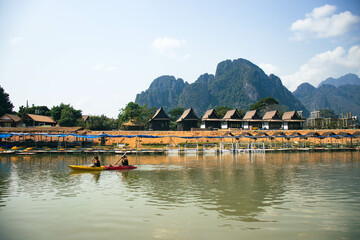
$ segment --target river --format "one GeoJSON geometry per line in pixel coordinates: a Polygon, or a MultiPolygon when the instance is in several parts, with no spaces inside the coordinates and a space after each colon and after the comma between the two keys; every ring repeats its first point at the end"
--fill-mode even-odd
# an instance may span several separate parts
{"type": "MultiPolygon", "coordinates": [[[[80,172],[70,171],[68,164],[89,164],[93,155],[0,155],[0,239],[53,239],[233,239],[360,239],[360,152],[297,152],[291,153],[243,154],[167,155],[129,155],[130,164],[138,166],[136,170],[122,171],[80,172]]],[[[103,164],[114,164],[120,155],[100,155],[103,164]]]]}

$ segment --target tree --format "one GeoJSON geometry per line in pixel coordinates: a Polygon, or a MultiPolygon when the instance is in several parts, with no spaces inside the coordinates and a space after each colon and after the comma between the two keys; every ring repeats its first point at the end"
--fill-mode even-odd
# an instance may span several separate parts
{"type": "Polygon", "coordinates": [[[58,106],[54,106],[51,110],[50,109],[52,118],[59,123],[60,126],[70,127],[77,126],[81,123],[79,123],[82,119],[82,114],[81,110],[77,110],[73,108],[70,104],[64,104],[62,103],[58,106]]]}
{"type": "Polygon", "coordinates": [[[321,112],[319,113],[321,118],[332,118],[337,119],[338,117],[334,111],[335,110],[324,109],[320,109],[322,110],[318,110],[321,112]]]}
{"type": "Polygon", "coordinates": [[[157,109],[153,108],[147,109],[147,105],[141,106],[138,104],[133,102],[129,102],[124,109],[120,109],[120,112],[118,116],[118,121],[119,127],[124,123],[130,121],[128,120],[132,119],[136,120],[145,124],[148,124],[148,120],[153,116],[156,110],[157,109]]]}
{"type": "Polygon", "coordinates": [[[91,130],[111,130],[116,128],[116,121],[113,119],[109,118],[104,115],[100,115],[102,116],[89,116],[89,118],[86,123],[85,127],[91,130]]]}
{"type": "Polygon", "coordinates": [[[250,107],[249,110],[265,111],[277,110],[279,103],[277,100],[271,97],[267,97],[262,99],[261,99],[250,107]]]}
{"type": "Polygon", "coordinates": [[[49,108],[46,106],[38,106],[32,105],[30,108],[22,106],[19,107],[18,115],[21,117],[25,115],[26,114],[34,114],[46,116],[51,116],[51,112],[49,108]]]}
{"type": "Polygon", "coordinates": [[[172,130],[176,130],[177,124],[176,125],[176,120],[181,116],[185,109],[181,107],[178,107],[173,109],[168,112],[170,116],[170,124],[169,129],[172,130]]]}
{"type": "Polygon", "coordinates": [[[223,118],[225,116],[226,112],[232,109],[232,108],[225,106],[218,106],[220,107],[215,107],[215,110],[217,114],[218,114],[220,118],[223,118]]]}
{"type": "Polygon", "coordinates": [[[181,107],[176,107],[178,108],[175,108],[169,111],[168,112],[170,116],[170,120],[174,122],[181,116],[185,109],[181,107]]]}
{"type": "Polygon", "coordinates": [[[0,85],[0,117],[5,114],[7,113],[11,113],[13,112],[12,110],[14,107],[9,98],[9,93],[8,95],[0,85]]]}

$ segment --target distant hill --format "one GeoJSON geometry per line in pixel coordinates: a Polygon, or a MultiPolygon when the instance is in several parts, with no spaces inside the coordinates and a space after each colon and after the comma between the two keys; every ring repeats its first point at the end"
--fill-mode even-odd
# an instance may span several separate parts
{"type": "Polygon", "coordinates": [[[319,87],[322,85],[327,84],[332,85],[337,87],[349,84],[352,85],[360,85],[360,79],[357,75],[350,73],[336,79],[334,78],[329,78],[321,82],[318,86],[319,87]]]}
{"type": "Polygon", "coordinates": [[[162,76],[155,79],[151,84],[148,90],[144,91],[139,94],[137,94],[135,102],[141,105],[146,105],[147,103],[149,107],[163,107],[166,111],[178,106],[179,101],[179,97],[183,90],[185,86],[190,85],[181,79],[177,79],[173,76],[162,76]]]}
{"type": "Polygon", "coordinates": [[[219,63],[217,67],[215,76],[211,74],[202,74],[194,83],[189,84],[172,76],[163,76],[155,79],[148,89],[137,95],[135,102],[141,105],[148,104],[149,107],[163,107],[167,111],[177,107],[182,107],[186,108],[193,107],[197,115],[200,117],[204,114],[206,110],[220,106],[227,106],[234,108],[246,110],[257,101],[265,97],[273,97],[279,101],[282,110],[304,110],[304,115],[308,115],[308,112],[298,99],[296,99],[290,91],[282,85],[280,78],[274,75],[267,76],[262,69],[249,61],[244,59],[238,59],[236,60],[227,60],[219,63]]]}
{"type": "Polygon", "coordinates": [[[317,88],[308,83],[303,83],[292,93],[296,96],[309,111],[317,110],[322,109],[328,109],[333,110],[339,117],[343,113],[352,112],[353,116],[354,115],[360,116],[360,85],[352,85],[348,84],[337,87],[333,85],[327,84],[322,84],[317,88]]]}

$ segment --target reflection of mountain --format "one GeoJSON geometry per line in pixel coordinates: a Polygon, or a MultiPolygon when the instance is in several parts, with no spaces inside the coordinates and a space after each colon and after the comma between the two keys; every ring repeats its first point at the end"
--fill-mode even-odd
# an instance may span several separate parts
{"type": "MultiPolygon", "coordinates": [[[[190,203],[194,203],[199,207],[209,210],[213,209],[219,212],[221,216],[239,218],[243,221],[257,221],[256,216],[263,211],[262,208],[279,203],[284,192],[284,178],[287,171],[283,168],[269,168],[252,166],[248,159],[246,159],[246,164],[240,168],[234,166],[235,162],[230,159],[222,159],[220,163],[216,156],[214,160],[208,157],[197,163],[202,166],[185,168],[177,171],[160,170],[146,171],[137,171],[127,178],[126,183],[130,189],[138,189],[149,196],[150,200],[148,204],[157,206],[170,207],[174,207],[190,203]]],[[[187,162],[185,163],[190,165],[193,163],[187,162]]]]}

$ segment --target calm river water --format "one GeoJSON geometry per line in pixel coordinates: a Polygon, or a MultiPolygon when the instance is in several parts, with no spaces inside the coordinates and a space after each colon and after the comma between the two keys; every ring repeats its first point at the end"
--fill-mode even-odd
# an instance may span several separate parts
{"type": "MultiPolygon", "coordinates": [[[[68,168],[68,164],[88,164],[94,155],[42,155],[22,156],[16,155],[0,156],[0,239],[127,239],[324,239],[360,239],[360,152],[323,152],[321,153],[267,153],[263,155],[193,155],[143,156],[129,155],[130,164],[137,165],[138,169],[129,171],[73,172],[68,168]]],[[[101,155],[104,164],[115,163],[119,157],[114,155],[101,155]]]]}

